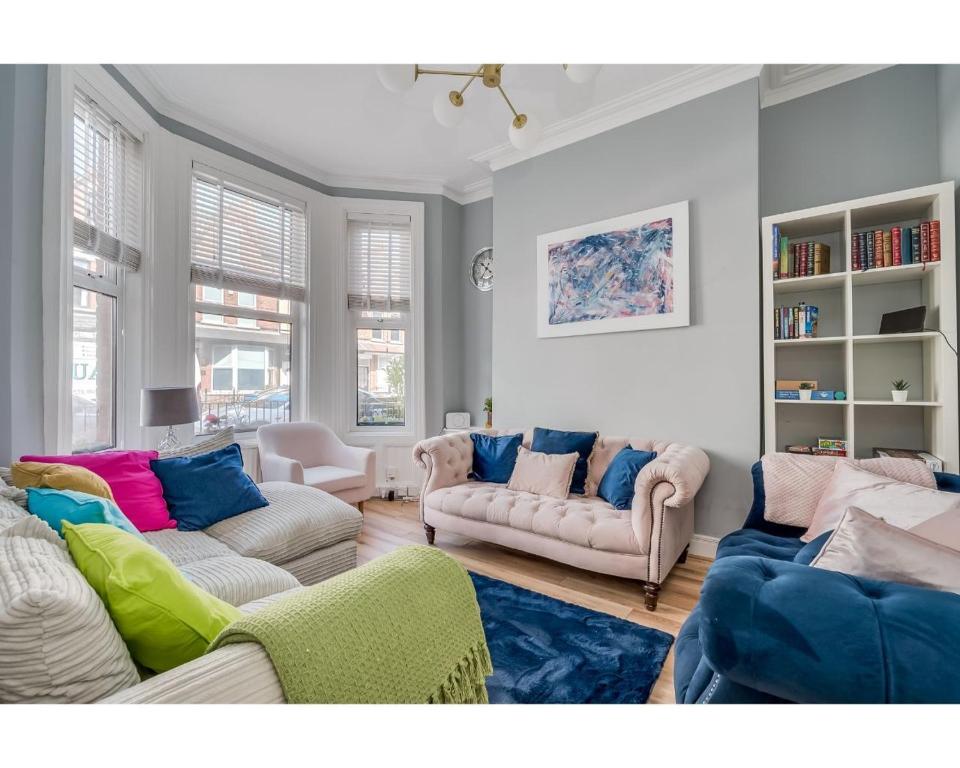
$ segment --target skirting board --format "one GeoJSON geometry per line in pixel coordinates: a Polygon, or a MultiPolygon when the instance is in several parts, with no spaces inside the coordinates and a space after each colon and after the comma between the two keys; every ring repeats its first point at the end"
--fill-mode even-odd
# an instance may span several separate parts
{"type": "Polygon", "coordinates": [[[691,540],[688,554],[704,558],[715,559],[719,538],[698,534],[694,534],[691,540]]]}

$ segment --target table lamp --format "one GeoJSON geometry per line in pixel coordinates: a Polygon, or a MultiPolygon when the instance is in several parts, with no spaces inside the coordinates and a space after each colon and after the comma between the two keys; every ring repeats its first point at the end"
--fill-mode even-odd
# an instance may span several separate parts
{"type": "Polygon", "coordinates": [[[196,390],[192,387],[144,387],[141,393],[141,426],[166,426],[168,431],[158,444],[158,451],[169,451],[181,446],[175,432],[174,426],[196,422],[200,419],[199,405],[196,390]]]}

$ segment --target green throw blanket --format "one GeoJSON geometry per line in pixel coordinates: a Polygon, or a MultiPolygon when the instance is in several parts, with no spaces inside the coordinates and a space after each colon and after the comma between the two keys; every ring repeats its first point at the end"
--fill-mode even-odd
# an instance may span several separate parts
{"type": "Polygon", "coordinates": [[[288,703],[487,703],[485,678],[493,672],[473,584],[464,567],[438,549],[424,546],[409,546],[284,598],[227,626],[213,642],[207,652],[226,644],[255,641],[261,644],[271,658],[288,703]]]}

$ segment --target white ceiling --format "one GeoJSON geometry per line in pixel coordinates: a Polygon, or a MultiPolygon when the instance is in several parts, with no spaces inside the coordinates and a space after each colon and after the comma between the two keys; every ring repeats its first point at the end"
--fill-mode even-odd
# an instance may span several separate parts
{"type": "MultiPolygon", "coordinates": [[[[437,124],[431,111],[435,93],[457,87],[458,79],[424,75],[411,90],[400,94],[389,93],[379,82],[374,65],[163,65],[121,65],[119,69],[158,111],[331,185],[443,191],[460,200],[487,195],[491,170],[522,158],[507,142],[510,113],[498,93],[475,82],[465,94],[465,117],[458,127],[446,129],[437,124]]],[[[544,137],[534,155],[758,74],[761,67],[686,65],[605,65],[593,82],[583,85],[572,84],[558,65],[505,65],[502,85],[518,110],[536,114],[545,126],[544,137]]],[[[467,69],[474,65],[423,65],[427,67],[467,69]]]]}

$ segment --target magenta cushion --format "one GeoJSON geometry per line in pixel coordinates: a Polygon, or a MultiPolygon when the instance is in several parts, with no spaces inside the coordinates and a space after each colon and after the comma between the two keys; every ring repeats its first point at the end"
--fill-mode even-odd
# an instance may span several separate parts
{"type": "Polygon", "coordinates": [[[111,487],[117,506],[139,531],[151,531],[176,527],[176,521],[171,518],[163,494],[162,484],[150,467],[150,461],[159,458],[156,451],[115,450],[95,453],[58,456],[22,456],[20,461],[30,461],[67,464],[84,467],[104,479],[111,487]]]}

